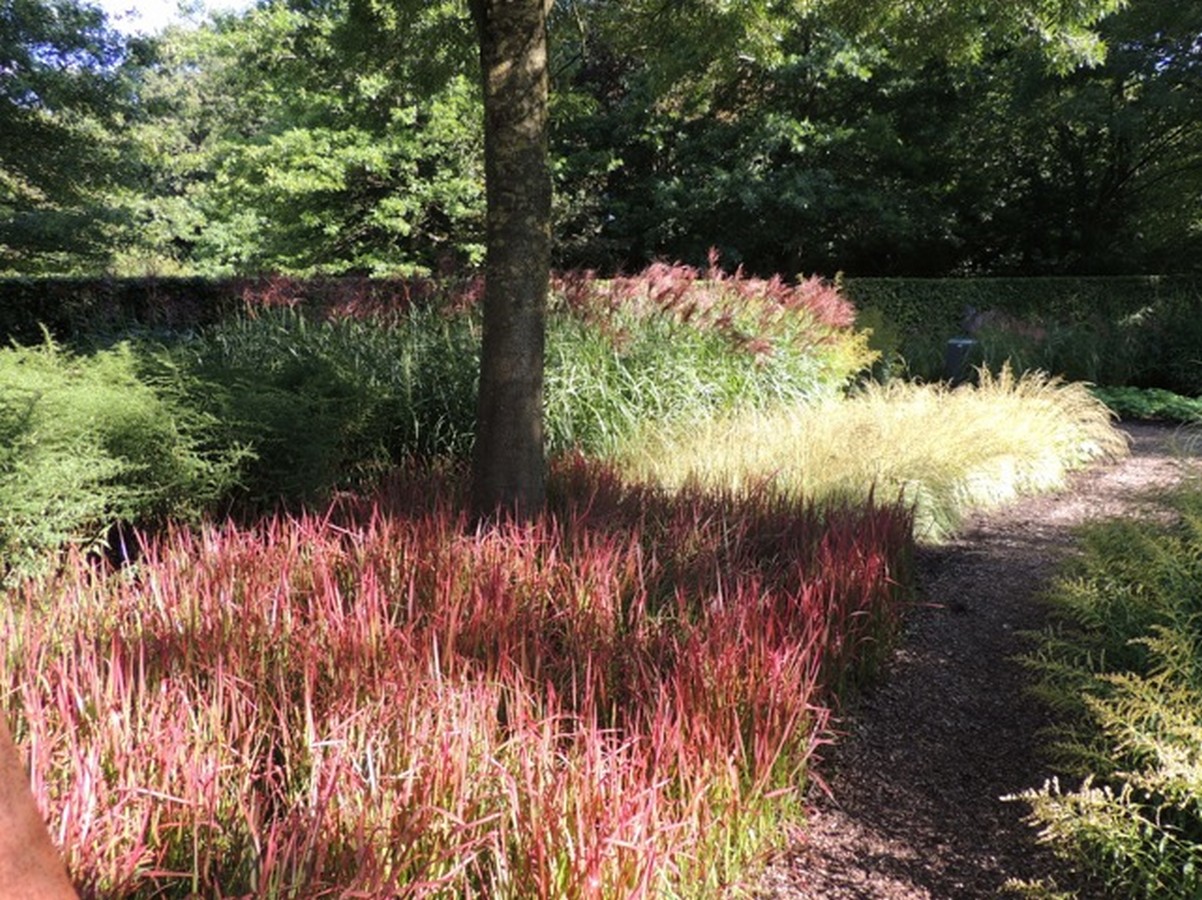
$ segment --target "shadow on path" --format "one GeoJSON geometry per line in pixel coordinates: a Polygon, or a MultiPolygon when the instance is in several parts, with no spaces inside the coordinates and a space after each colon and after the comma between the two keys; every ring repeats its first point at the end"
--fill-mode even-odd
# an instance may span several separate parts
{"type": "Polygon", "coordinates": [[[926,605],[917,612],[880,686],[860,700],[827,764],[832,797],[818,797],[804,837],[767,873],[760,896],[797,899],[952,900],[998,896],[1006,880],[1054,876],[1066,887],[1061,865],[1036,843],[1034,831],[1023,821],[1026,807],[999,798],[1043,783],[1050,774],[1037,750],[1038,731],[1048,723],[1046,711],[1026,693],[1030,678],[1014,658],[1029,647],[1021,633],[1046,625],[1048,611],[1039,597],[1074,544],[1073,528],[1089,519],[1154,511],[1147,493],[1172,484],[1199,461],[1181,455],[1198,447],[1168,426],[1124,426],[1132,440],[1132,457],[1076,475],[1069,489],[1056,495],[1028,498],[970,520],[956,541],[919,550],[919,578],[926,605]]]}

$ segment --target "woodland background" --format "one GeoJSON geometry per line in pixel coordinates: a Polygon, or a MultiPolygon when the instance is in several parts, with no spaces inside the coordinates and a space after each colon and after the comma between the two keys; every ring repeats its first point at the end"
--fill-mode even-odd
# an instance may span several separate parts
{"type": "MultiPolygon", "coordinates": [[[[1202,6],[1171,0],[1136,0],[1099,24],[1103,49],[1068,59],[1042,46],[1038,33],[989,49],[945,53],[937,34],[842,21],[833,13],[766,14],[772,3],[694,4],[676,11],[652,0],[627,3],[568,0],[554,4],[551,25],[555,266],[634,271],[656,258],[702,265],[710,248],[751,273],[870,276],[1095,275],[1197,272],[1202,255],[1202,6]]],[[[482,111],[473,38],[462,4],[448,0],[415,5],[369,0],[279,0],[157,36],[126,38],[111,29],[101,12],[75,0],[11,0],[0,11],[0,274],[27,275],[437,274],[481,263],[484,213],[482,111]]]]}

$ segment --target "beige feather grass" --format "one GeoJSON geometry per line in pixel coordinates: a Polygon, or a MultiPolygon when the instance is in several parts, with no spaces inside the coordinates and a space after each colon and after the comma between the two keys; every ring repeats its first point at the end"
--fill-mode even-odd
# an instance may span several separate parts
{"type": "Polygon", "coordinates": [[[997,505],[1022,494],[1053,490],[1063,485],[1068,472],[1091,461],[1118,457],[1128,452],[1126,437],[1113,426],[1111,412],[1080,383],[1067,383],[1038,372],[1016,377],[1007,369],[995,377],[982,371],[978,384],[951,389],[943,385],[890,384],[869,386],[853,397],[813,407],[753,412],[663,432],[649,430],[621,462],[630,474],[675,486],[695,480],[712,487],[741,489],[767,484],[823,502],[863,498],[872,490],[878,498],[901,496],[916,506],[920,538],[937,541],[955,530],[969,510],[997,505]]]}

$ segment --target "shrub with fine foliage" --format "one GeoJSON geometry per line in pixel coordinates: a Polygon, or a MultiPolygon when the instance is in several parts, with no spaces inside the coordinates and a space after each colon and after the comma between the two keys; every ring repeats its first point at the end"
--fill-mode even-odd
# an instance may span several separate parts
{"type": "Polygon", "coordinates": [[[239,455],[235,446],[218,456],[201,451],[201,436],[211,423],[194,411],[176,405],[144,379],[137,356],[127,343],[86,355],[73,354],[48,341],[40,347],[0,349],[0,576],[6,566],[22,570],[33,567],[46,552],[66,543],[95,549],[115,522],[149,523],[169,517],[191,518],[232,487],[239,455]]]}
{"type": "Polygon", "coordinates": [[[1104,881],[1115,897],[1195,897],[1202,894],[1202,631],[1202,491],[1195,485],[1173,497],[1171,505],[1180,520],[1171,525],[1149,521],[1112,521],[1093,526],[1084,534],[1084,554],[1059,581],[1051,595],[1063,622],[1042,635],[1027,662],[1040,677],[1040,694],[1061,713],[1050,743],[1063,773],[1072,778],[1073,787],[1062,787],[1059,780],[1024,794],[1045,840],[1064,856],[1104,881]]]}

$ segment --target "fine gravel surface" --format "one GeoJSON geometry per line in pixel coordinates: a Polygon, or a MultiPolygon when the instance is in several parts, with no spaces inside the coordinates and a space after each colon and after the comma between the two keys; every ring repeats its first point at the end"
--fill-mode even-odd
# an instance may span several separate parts
{"type": "Polygon", "coordinates": [[[1063,492],[1020,500],[971,519],[954,542],[918,550],[918,573],[923,605],[913,613],[900,646],[880,681],[838,726],[842,734],[821,765],[830,794],[815,790],[810,818],[802,835],[767,869],[755,896],[788,900],[942,900],[1004,896],[1005,881],[1053,876],[1064,887],[1076,887],[1083,898],[1105,898],[1097,888],[1073,879],[1037,840],[1035,830],[1024,822],[1025,805],[1000,798],[1043,783],[1050,773],[1039,752],[1038,735],[1048,713],[1028,695],[1029,675],[1014,658],[1030,647],[1022,632],[1042,628],[1049,614],[1041,595],[1074,545],[1074,527],[1093,518],[1158,514],[1152,495],[1197,467],[1202,437],[1170,426],[1135,424],[1121,426],[1131,439],[1132,456],[1077,473],[1063,492]]]}

